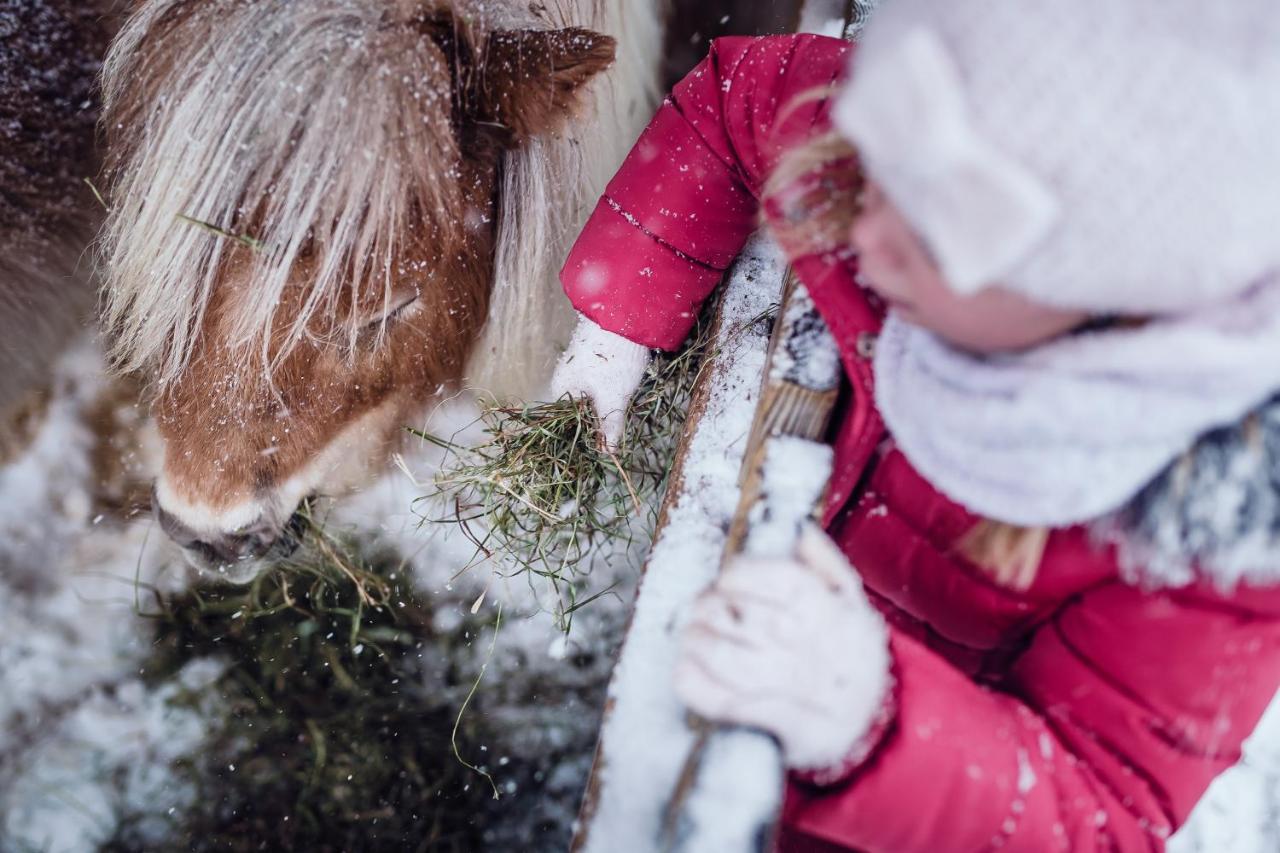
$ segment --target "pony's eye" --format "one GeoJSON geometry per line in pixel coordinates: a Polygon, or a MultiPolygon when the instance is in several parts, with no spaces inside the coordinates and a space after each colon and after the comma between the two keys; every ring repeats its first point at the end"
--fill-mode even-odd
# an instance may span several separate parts
{"type": "Polygon", "coordinates": [[[390,302],[386,310],[372,313],[366,316],[351,340],[351,344],[358,350],[373,350],[384,340],[387,333],[396,321],[416,304],[419,298],[417,292],[390,302]]]}
{"type": "Polygon", "coordinates": [[[419,296],[416,292],[395,302],[391,303],[387,310],[368,320],[365,326],[365,330],[375,331],[385,324],[394,320],[418,302],[419,296]]]}

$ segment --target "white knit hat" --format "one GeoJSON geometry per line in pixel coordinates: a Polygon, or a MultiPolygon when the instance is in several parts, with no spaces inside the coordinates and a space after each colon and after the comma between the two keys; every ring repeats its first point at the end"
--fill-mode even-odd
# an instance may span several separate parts
{"type": "Polygon", "coordinates": [[[1272,0],[891,0],[874,15],[855,58],[852,80],[835,105],[835,122],[858,147],[870,173],[931,248],[952,288],[965,294],[996,283],[1047,304],[1096,312],[1157,314],[1181,312],[1234,297],[1280,266],[1280,5],[1272,0]]]}

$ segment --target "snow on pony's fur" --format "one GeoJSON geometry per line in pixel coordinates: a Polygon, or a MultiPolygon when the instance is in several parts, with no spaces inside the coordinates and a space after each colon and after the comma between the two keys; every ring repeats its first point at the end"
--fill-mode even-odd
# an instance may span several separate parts
{"type": "MultiPolygon", "coordinates": [[[[412,407],[459,378],[486,317],[496,336],[517,324],[489,314],[494,248],[516,222],[524,240],[549,236],[524,224],[540,216],[553,223],[573,218],[588,165],[567,154],[574,140],[544,143],[533,159],[519,149],[558,129],[583,99],[585,84],[611,61],[613,40],[582,29],[546,30],[549,20],[529,20],[526,3],[330,0],[285,2],[145,0],[137,6],[109,55],[104,82],[112,206],[104,241],[107,278],[105,313],[119,367],[147,374],[157,392],[157,414],[167,453],[156,496],[170,515],[170,534],[194,547],[248,527],[271,539],[306,492],[333,485],[329,473],[384,445],[412,407]]],[[[515,348],[556,322],[546,308],[522,318],[526,332],[481,348],[492,366],[552,359],[515,348]]],[[[494,307],[546,303],[546,271],[523,263],[517,281],[503,276],[494,307]],[[511,298],[503,289],[538,290],[532,297],[511,298]]],[[[564,1],[559,21],[588,20],[597,0],[564,1]]],[[[233,554],[262,545],[240,539],[233,554]]]]}

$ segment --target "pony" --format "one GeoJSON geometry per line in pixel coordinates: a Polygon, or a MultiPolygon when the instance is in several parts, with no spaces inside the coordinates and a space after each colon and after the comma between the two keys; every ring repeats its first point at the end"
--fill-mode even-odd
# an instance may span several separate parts
{"type": "Polygon", "coordinates": [[[94,86],[113,29],[112,4],[101,0],[18,0],[0,5],[0,460],[21,443],[21,436],[7,436],[19,415],[35,410],[52,361],[88,322],[92,312],[93,282],[86,251],[103,214],[85,180],[98,172],[95,132],[99,108],[94,86]]]}
{"type": "Polygon", "coordinates": [[[295,544],[289,528],[303,499],[355,488],[386,460],[404,426],[438,396],[466,385],[506,397],[537,394],[573,324],[554,275],[574,231],[656,100],[660,13],[639,0],[382,0],[140,0],[110,49],[102,78],[109,212],[102,236],[103,319],[115,368],[146,380],[164,453],[152,503],[161,526],[201,566],[242,581],[295,544]]]}

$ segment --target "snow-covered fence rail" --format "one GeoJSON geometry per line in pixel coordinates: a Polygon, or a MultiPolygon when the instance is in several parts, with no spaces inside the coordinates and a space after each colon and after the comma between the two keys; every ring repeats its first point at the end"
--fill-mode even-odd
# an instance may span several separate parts
{"type": "MultiPolygon", "coordinates": [[[[781,308],[772,335],[760,400],[749,436],[741,474],[739,502],[728,531],[722,560],[743,552],[759,557],[786,557],[793,553],[802,529],[818,512],[831,471],[832,450],[823,442],[834,408],[841,376],[838,349],[803,285],[788,275],[781,308]]],[[[691,719],[688,725],[698,733],[664,811],[660,845],[662,849],[692,853],[757,849],[768,844],[782,802],[783,765],[777,742],[760,732],[715,725],[705,720],[691,719]]]]}
{"type": "MultiPolygon", "coordinates": [[[[782,766],[776,743],[760,733],[741,730],[723,731],[688,717],[670,687],[682,617],[695,596],[712,581],[726,555],[743,550],[776,553],[787,548],[824,487],[828,450],[807,442],[766,437],[780,435],[820,436],[833,405],[838,368],[828,336],[802,286],[788,287],[785,262],[767,238],[756,235],[728,277],[714,330],[714,361],[697,389],[629,629],[610,687],[604,723],[573,844],[574,853],[626,850],[746,851],[767,843],[782,790],[782,766]],[[798,455],[812,474],[801,478],[812,493],[802,496],[792,483],[770,482],[771,473],[795,467],[798,455]],[[771,348],[765,325],[754,321],[786,298],[771,348]],[[796,369],[825,361],[829,369],[805,376],[796,369]],[[770,505],[769,497],[785,490],[789,496],[770,505]]],[[[874,4],[869,0],[808,0],[801,9],[800,29],[853,37],[874,4]]]]}
{"type": "Polygon", "coordinates": [[[681,617],[696,595],[711,582],[726,556],[745,550],[757,554],[789,553],[801,526],[821,498],[830,464],[830,448],[810,441],[824,434],[837,391],[840,370],[834,344],[802,286],[787,278],[784,260],[766,236],[756,235],[729,275],[713,332],[715,359],[697,391],[626,640],[610,687],[609,702],[573,850],[610,852],[624,838],[629,850],[735,851],[752,849],[767,838],[782,792],[782,766],[776,743],[758,732],[720,729],[687,716],[670,688],[681,617]],[[770,343],[768,316],[782,302],[770,343]]]}
{"type": "Polygon", "coordinates": [[[739,480],[762,385],[769,341],[767,323],[759,321],[780,301],[786,266],[778,250],[765,236],[757,235],[748,245],[727,278],[713,332],[714,359],[696,393],[675,462],[670,485],[631,620],[611,685],[595,763],[581,812],[573,849],[585,853],[612,853],[623,840],[631,851],[657,850],[666,800],[677,784],[687,755],[698,739],[670,685],[677,649],[679,622],[688,604],[712,581],[718,571],[741,492],[739,480]]]}
{"type": "MultiPolygon", "coordinates": [[[[839,372],[833,343],[802,285],[793,282],[775,245],[757,234],[729,274],[713,331],[713,362],[696,392],[627,634],[612,681],[602,731],[572,847],[575,852],[626,850],[747,851],[768,843],[782,792],[782,764],[776,742],[759,732],[720,729],[686,715],[670,686],[681,620],[695,596],[712,581],[726,556],[745,550],[760,554],[790,551],[801,524],[822,497],[830,450],[809,440],[822,436],[834,404],[839,372]],[[771,344],[764,324],[753,321],[782,302],[771,344]]],[[[855,37],[876,0],[806,0],[800,10],[799,29],[855,37]]]]}

